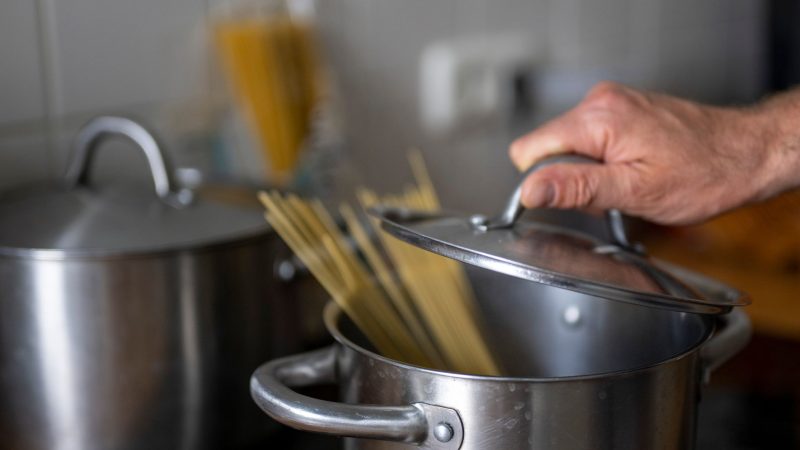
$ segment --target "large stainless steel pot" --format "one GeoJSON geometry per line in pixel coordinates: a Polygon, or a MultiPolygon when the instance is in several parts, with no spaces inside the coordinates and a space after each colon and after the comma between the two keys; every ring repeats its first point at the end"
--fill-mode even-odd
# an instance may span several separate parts
{"type": "MultiPolygon", "coordinates": [[[[331,305],[326,312],[327,328],[337,341],[333,347],[314,353],[277,360],[260,367],[251,378],[251,394],[262,409],[277,420],[300,429],[375,440],[347,439],[346,448],[367,450],[415,448],[481,450],[684,450],[693,448],[700,387],[710,372],[743,347],[749,339],[749,320],[737,307],[748,305],[748,296],[726,285],[649,257],[641,246],[628,240],[619,211],[608,211],[609,241],[535,221],[521,220],[521,183],[501,213],[494,217],[426,212],[384,207],[371,210],[388,233],[412,245],[475,266],[469,271],[485,321],[488,343],[508,377],[491,377],[443,372],[413,366],[379,356],[337,308],[331,305]],[[289,388],[323,382],[338,382],[344,403],[332,403],[304,397],[289,388]]],[[[591,163],[575,156],[558,158],[558,162],[591,163]]],[[[535,165],[532,170],[555,161],[551,160],[535,165]]]]}
{"type": "MultiPolygon", "coordinates": [[[[337,341],[333,346],[311,353],[275,360],[260,367],[251,378],[251,392],[258,405],[274,419],[298,429],[358,438],[345,440],[347,449],[377,450],[425,448],[475,450],[686,450],[694,447],[695,425],[701,385],[709,372],[744,347],[750,331],[747,315],[737,310],[721,318],[631,305],[533,283],[475,268],[470,273],[486,322],[491,346],[511,376],[501,378],[451,373],[416,367],[380,356],[333,303],[325,311],[326,326],[337,341]],[[289,388],[321,383],[338,383],[344,404],[304,397],[289,388]]],[[[699,278],[694,287],[701,291],[706,288],[699,278]]]]}
{"type": "Polygon", "coordinates": [[[3,448],[83,450],[100,449],[171,449],[231,448],[251,441],[264,433],[263,417],[247,396],[247,376],[266,358],[275,357],[294,350],[287,307],[271,274],[275,252],[280,243],[264,223],[260,210],[207,199],[175,186],[170,169],[154,139],[142,127],[124,118],[104,117],[91,122],[79,136],[66,187],[44,187],[0,196],[0,434],[3,448]],[[89,165],[96,147],[104,138],[116,135],[128,137],[141,147],[151,168],[155,189],[94,188],[88,183],[89,165]]]}

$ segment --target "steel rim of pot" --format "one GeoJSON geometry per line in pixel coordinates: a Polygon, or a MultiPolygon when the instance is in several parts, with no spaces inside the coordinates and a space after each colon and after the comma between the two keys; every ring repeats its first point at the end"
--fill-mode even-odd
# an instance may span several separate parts
{"type": "Polygon", "coordinates": [[[324,308],[323,316],[326,328],[334,339],[339,343],[365,356],[376,359],[407,370],[419,371],[435,375],[478,381],[483,381],[525,383],[545,383],[592,380],[622,376],[655,368],[661,365],[676,361],[686,357],[705,344],[712,338],[717,327],[715,323],[710,324],[704,336],[693,345],[670,357],[654,363],[628,369],[623,369],[616,371],[582,375],[555,377],[530,377],[496,376],[469,374],[440,370],[418,366],[405,362],[386,357],[368,349],[354,342],[339,330],[338,323],[344,316],[344,312],[334,303],[330,302],[324,308]]]}
{"type": "Polygon", "coordinates": [[[272,230],[268,228],[262,231],[255,231],[250,234],[237,236],[211,243],[198,243],[188,242],[177,245],[160,248],[137,250],[122,250],[124,251],[96,249],[80,250],[45,249],[31,248],[0,247],[0,256],[5,257],[43,261],[92,260],[110,260],[160,257],[178,254],[189,251],[194,252],[214,251],[223,248],[249,244],[255,241],[265,239],[272,230]]]}

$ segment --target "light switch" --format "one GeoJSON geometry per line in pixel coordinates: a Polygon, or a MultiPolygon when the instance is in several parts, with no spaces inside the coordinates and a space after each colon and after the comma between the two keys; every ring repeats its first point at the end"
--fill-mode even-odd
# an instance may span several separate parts
{"type": "Polygon", "coordinates": [[[463,39],[437,42],[430,45],[423,50],[420,60],[419,78],[420,113],[425,129],[437,133],[444,133],[463,123],[495,117],[500,114],[511,112],[515,104],[513,93],[517,91],[516,85],[525,72],[532,70],[536,60],[536,50],[532,40],[527,36],[516,34],[481,36],[463,39]]]}

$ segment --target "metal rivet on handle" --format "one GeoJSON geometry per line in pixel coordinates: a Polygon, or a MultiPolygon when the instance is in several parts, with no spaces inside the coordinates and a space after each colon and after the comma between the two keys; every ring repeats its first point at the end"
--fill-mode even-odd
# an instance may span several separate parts
{"type": "Polygon", "coordinates": [[[444,422],[441,422],[435,426],[433,432],[436,439],[441,442],[447,442],[451,440],[454,436],[454,430],[449,424],[444,422]]]}
{"type": "Polygon", "coordinates": [[[282,281],[287,282],[292,281],[295,277],[297,270],[296,266],[289,260],[282,260],[277,264],[276,273],[278,278],[282,281]]]}

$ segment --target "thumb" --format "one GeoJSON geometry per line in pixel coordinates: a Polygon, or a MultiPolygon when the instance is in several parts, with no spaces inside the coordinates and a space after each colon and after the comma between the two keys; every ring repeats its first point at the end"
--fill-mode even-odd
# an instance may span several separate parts
{"type": "Polygon", "coordinates": [[[530,175],[524,182],[522,189],[522,203],[527,208],[547,207],[565,209],[580,209],[589,208],[604,209],[621,208],[626,196],[622,188],[628,184],[624,179],[625,174],[617,166],[609,164],[596,165],[590,164],[570,163],[572,164],[554,164],[538,170],[530,175]]]}

